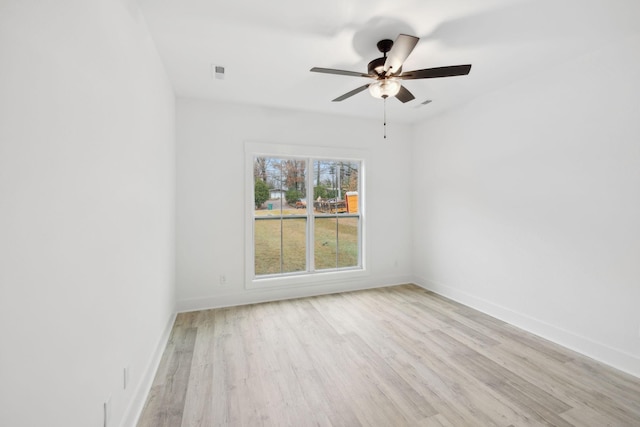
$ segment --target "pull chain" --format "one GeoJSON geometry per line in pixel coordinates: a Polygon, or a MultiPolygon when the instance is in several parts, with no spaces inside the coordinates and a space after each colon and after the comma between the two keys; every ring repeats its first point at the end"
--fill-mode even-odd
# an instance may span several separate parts
{"type": "Polygon", "coordinates": [[[384,97],[383,102],[383,131],[384,139],[388,138],[387,137],[386,132],[386,101],[387,97],[384,97]]]}

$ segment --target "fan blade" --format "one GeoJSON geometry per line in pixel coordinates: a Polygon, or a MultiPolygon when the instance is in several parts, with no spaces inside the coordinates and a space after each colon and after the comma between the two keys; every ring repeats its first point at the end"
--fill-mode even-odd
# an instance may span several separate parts
{"type": "Polygon", "coordinates": [[[411,36],[404,34],[400,34],[395,41],[391,49],[388,53],[384,66],[384,70],[388,76],[398,72],[407,58],[415,47],[419,40],[418,37],[411,36]]]}
{"type": "Polygon", "coordinates": [[[414,99],[415,99],[415,96],[408,90],[403,86],[401,86],[399,91],[397,95],[396,93],[396,98],[402,102],[403,103],[405,103],[414,99]]]}
{"type": "Polygon", "coordinates": [[[332,102],[337,102],[342,101],[346,99],[363,91],[369,87],[369,84],[366,84],[351,91],[346,93],[341,96],[337,98],[332,100],[332,102]]]}
{"type": "Polygon", "coordinates": [[[374,78],[374,76],[362,73],[350,71],[334,69],[315,67],[309,70],[312,72],[325,73],[329,74],[342,75],[359,77],[363,77],[374,78]]]}
{"type": "Polygon", "coordinates": [[[465,75],[469,74],[471,67],[471,63],[466,65],[448,66],[404,72],[397,78],[404,79],[414,79],[437,78],[444,77],[465,75]]]}

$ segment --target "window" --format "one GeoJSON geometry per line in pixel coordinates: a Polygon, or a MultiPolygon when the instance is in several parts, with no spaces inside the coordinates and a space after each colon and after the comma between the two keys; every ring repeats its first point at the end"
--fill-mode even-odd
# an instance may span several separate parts
{"type": "Polygon", "coordinates": [[[329,160],[313,160],[313,184],[314,261],[313,265],[316,270],[346,268],[359,266],[359,238],[360,232],[359,197],[359,178],[360,162],[329,160]]]}
{"type": "Polygon", "coordinates": [[[250,174],[252,211],[250,232],[251,234],[251,281],[268,279],[317,275],[321,273],[363,271],[363,201],[362,194],[363,160],[350,158],[300,157],[251,153],[251,170],[250,174]]]}
{"type": "Polygon", "coordinates": [[[253,169],[254,193],[254,225],[253,229],[254,243],[254,270],[256,276],[300,272],[307,271],[307,201],[306,188],[307,162],[303,160],[260,156],[254,158],[253,169]]]}

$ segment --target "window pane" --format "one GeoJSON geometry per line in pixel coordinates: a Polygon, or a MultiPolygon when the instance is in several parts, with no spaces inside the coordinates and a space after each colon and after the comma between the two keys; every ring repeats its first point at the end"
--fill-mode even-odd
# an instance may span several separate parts
{"type": "Polygon", "coordinates": [[[281,167],[283,178],[284,199],[286,202],[286,211],[282,214],[306,214],[306,162],[302,160],[297,160],[289,159],[282,161],[281,167]]]}
{"type": "Polygon", "coordinates": [[[338,220],[334,217],[316,217],[314,223],[315,227],[314,246],[314,261],[316,270],[329,269],[335,269],[337,265],[337,232],[336,225],[338,220]]]}
{"type": "Polygon", "coordinates": [[[355,217],[338,217],[338,268],[358,266],[358,230],[359,218],[355,217]]]}
{"type": "Polygon", "coordinates": [[[254,241],[255,275],[276,274],[281,272],[281,230],[282,228],[280,219],[272,220],[255,220],[254,229],[254,241]]]}
{"type": "Polygon", "coordinates": [[[359,265],[358,240],[359,217],[345,217],[337,216],[335,217],[315,217],[315,231],[314,260],[316,270],[355,267],[359,265]]]}
{"type": "Polygon", "coordinates": [[[306,218],[295,219],[285,219],[282,221],[283,239],[282,241],[283,261],[282,273],[289,272],[306,271],[306,218]]]}
{"type": "Polygon", "coordinates": [[[254,192],[255,216],[273,216],[301,214],[306,214],[306,162],[303,160],[268,157],[255,157],[254,162],[254,192]]]}
{"type": "Polygon", "coordinates": [[[284,219],[279,218],[270,220],[255,220],[255,275],[273,274],[302,271],[306,270],[306,218],[284,219]]]}
{"type": "MultiPolygon", "coordinates": [[[[343,200],[346,200],[349,194],[357,194],[359,188],[360,162],[339,162],[339,176],[341,195],[343,200]]],[[[357,205],[355,205],[350,207],[349,212],[353,213],[357,213],[357,205]]]]}
{"type": "Polygon", "coordinates": [[[358,203],[359,176],[360,162],[355,162],[322,160],[318,160],[313,162],[314,208],[314,212],[323,214],[350,213],[358,213],[358,203]]]}
{"type": "Polygon", "coordinates": [[[272,161],[276,159],[264,157],[256,157],[254,160],[253,176],[254,186],[254,198],[255,216],[269,215],[274,215],[274,206],[273,200],[278,195],[276,190],[269,186],[273,179],[272,172],[272,161]]]}
{"type": "Polygon", "coordinates": [[[325,209],[321,202],[337,198],[337,187],[336,162],[332,161],[319,160],[314,161],[313,172],[314,194],[313,198],[315,202],[314,206],[316,210],[321,212],[325,209]]]}

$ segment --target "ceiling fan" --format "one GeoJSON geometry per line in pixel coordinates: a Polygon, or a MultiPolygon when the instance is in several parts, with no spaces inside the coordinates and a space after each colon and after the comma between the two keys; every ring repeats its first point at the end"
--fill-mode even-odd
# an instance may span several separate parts
{"type": "Polygon", "coordinates": [[[373,97],[385,99],[394,96],[403,103],[413,100],[415,96],[401,84],[400,80],[408,80],[456,76],[470,74],[471,64],[432,68],[403,72],[402,65],[411,53],[420,39],[417,37],[404,34],[400,34],[395,41],[388,39],[381,40],[377,44],[378,49],[384,56],[373,60],[368,65],[368,72],[364,73],[335,69],[314,67],[309,71],[322,73],[370,78],[375,80],[375,82],[361,86],[334,99],[333,102],[340,102],[363,91],[368,88],[373,97]]]}

